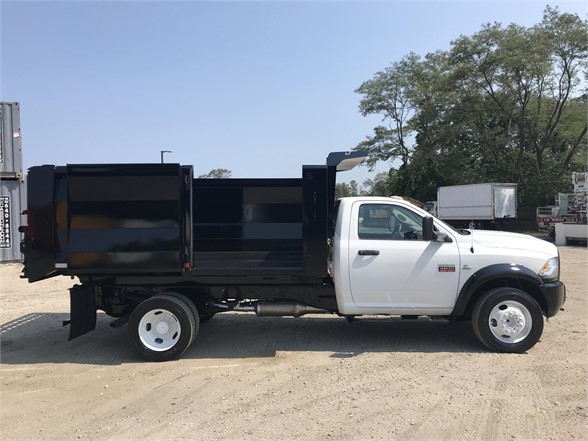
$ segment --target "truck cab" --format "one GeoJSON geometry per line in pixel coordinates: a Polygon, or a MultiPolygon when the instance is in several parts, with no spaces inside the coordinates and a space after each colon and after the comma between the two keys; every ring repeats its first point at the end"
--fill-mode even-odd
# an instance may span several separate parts
{"type": "Polygon", "coordinates": [[[340,199],[334,234],[331,269],[336,291],[339,313],[346,315],[385,314],[407,316],[440,316],[456,320],[472,320],[475,332],[487,346],[495,350],[520,352],[527,349],[543,324],[542,315],[550,317],[557,313],[565,300],[565,288],[559,280],[559,259],[557,249],[553,244],[526,235],[493,231],[457,230],[402,198],[362,197],[340,199]]]}

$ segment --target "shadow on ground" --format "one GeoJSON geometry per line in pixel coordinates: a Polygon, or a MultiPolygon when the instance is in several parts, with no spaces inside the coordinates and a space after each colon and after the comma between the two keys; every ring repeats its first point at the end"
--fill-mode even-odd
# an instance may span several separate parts
{"type": "MultiPolygon", "coordinates": [[[[295,318],[275,317],[259,317],[249,314],[220,314],[202,325],[194,343],[181,358],[188,359],[220,359],[274,357],[277,351],[292,351],[331,352],[333,357],[348,357],[367,352],[480,352],[484,350],[473,334],[470,324],[463,322],[453,324],[442,321],[402,321],[385,318],[361,318],[350,324],[345,319],[332,316],[295,318]]],[[[113,365],[142,361],[134,355],[128,342],[126,326],[113,330],[109,328],[111,318],[99,313],[96,330],[68,343],[68,327],[61,327],[62,321],[69,319],[65,313],[33,313],[0,326],[1,364],[71,363],[113,365]]]]}

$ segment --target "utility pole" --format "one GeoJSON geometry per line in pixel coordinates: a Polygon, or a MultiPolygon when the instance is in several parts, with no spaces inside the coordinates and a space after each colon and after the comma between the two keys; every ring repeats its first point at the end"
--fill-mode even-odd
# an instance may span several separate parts
{"type": "Polygon", "coordinates": [[[165,150],[161,150],[160,152],[161,156],[161,162],[163,165],[164,161],[164,153],[172,153],[172,151],[165,150]]]}

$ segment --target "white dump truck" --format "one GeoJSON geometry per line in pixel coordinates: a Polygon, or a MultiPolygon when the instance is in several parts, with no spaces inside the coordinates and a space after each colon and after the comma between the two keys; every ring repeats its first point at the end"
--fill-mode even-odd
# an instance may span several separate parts
{"type": "Polygon", "coordinates": [[[470,320],[478,340],[495,352],[524,352],[534,346],[542,334],[545,317],[553,317],[565,302],[565,286],[560,280],[559,253],[553,244],[525,235],[494,232],[457,230],[402,198],[366,197],[334,199],[335,173],[349,169],[364,159],[360,153],[331,153],[325,165],[302,167],[302,179],[193,179],[192,167],[175,164],[96,164],[32,167],[28,174],[28,225],[22,226],[24,262],[23,277],[32,282],[58,276],[78,277],[80,283],[70,290],[71,309],[70,340],[95,329],[98,309],[115,318],[113,328],[128,323],[130,343],[137,353],[148,360],[163,361],[180,357],[194,341],[201,323],[220,313],[231,311],[267,316],[297,316],[330,313],[347,319],[374,314],[410,319],[433,317],[452,321],[470,320]]]}

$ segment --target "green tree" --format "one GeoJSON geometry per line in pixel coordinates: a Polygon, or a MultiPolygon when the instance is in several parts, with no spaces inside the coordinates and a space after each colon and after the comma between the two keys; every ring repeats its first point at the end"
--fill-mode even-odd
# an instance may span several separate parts
{"type": "Polygon", "coordinates": [[[398,158],[402,164],[406,164],[410,161],[411,151],[409,142],[410,130],[407,124],[417,108],[411,97],[411,91],[413,84],[411,73],[415,64],[420,60],[416,54],[412,53],[385,70],[376,74],[373,79],[363,83],[355,92],[364,95],[359,107],[363,116],[378,114],[382,116],[382,122],[386,125],[381,125],[374,128],[374,134],[358,145],[356,148],[368,151],[367,165],[373,166],[377,161],[392,161],[398,158]]]}
{"type": "Polygon", "coordinates": [[[546,7],[542,22],[528,29],[514,24],[504,27],[498,23],[484,25],[480,31],[470,36],[462,36],[451,43],[450,49],[420,56],[411,53],[362,84],[356,91],[362,95],[359,111],[364,115],[379,114],[385,124],[374,128],[374,134],[358,145],[358,149],[368,150],[370,165],[380,161],[395,161],[394,183],[388,189],[423,200],[434,198],[437,186],[491,181],[517,182],[522,202],[528,205],[544,204],[556,191],[565,191],[569,185],[571,171],[586,169],[586,122],[587,106],[585,85],[588,54],[587,22],[574,14],[560,13],[557,9],[546,7]]]}
{"type": "Polygon", "coordinates": [[[232,174],[230,170],[222,168],[215,168],[217,169],[213,169],[206,174],[205,174],[198,176],[198,178],[203,179],[223,179],[230,178],[232,174]]]}
{"type": "Polygon", "coordinates": [[[389,173],[381,172],[376,174],[374,178],[365,180],[362,187],[363,189],[363,194],[369,196],[392,196],[395,192],[395,179],[390,175],[395,173],[393,172],[389,173]]]}
{"type": "Polygon", "coordinates": [[[344,183],[337,183],[335,189],[335,193],[336,199],[343,197],[353,197],[363,195],[363,192],[359,188],[357,181],[353,180],[348,183],[342,182],[344,183]]]}
{"type": "Polygon", "coordinates": [[[462,37],[453,43],[450,55],[453,71],[469,95],[484,98],[471,110],[481,113],[485,125],[476,124],[481,136],[502,141],[497,143],[481,143],[477,146],[489,166],[503,179],[518,182],[524,200],[535,203],[543,202],[541,195],[562,187],[569,179],[571,160],[579,150],[586,148],[586,108],[571,103],[573,91],[579,91],[581,72],[585,70],[588,50],[586,39],[587,23],[574,14],[561,14],[555,9],[548,7],[545,11],[543,21],[531,29],[512,24],[504,29],[498,24],[488,25],[471,37],[462,37]],[[577,123],[580,114],[584,116],[583,123],[577,123]],[[569,125],[575,120],[574,129],[569,125]],[[498,123],[495,127],[490,121],[498,123]]]}

